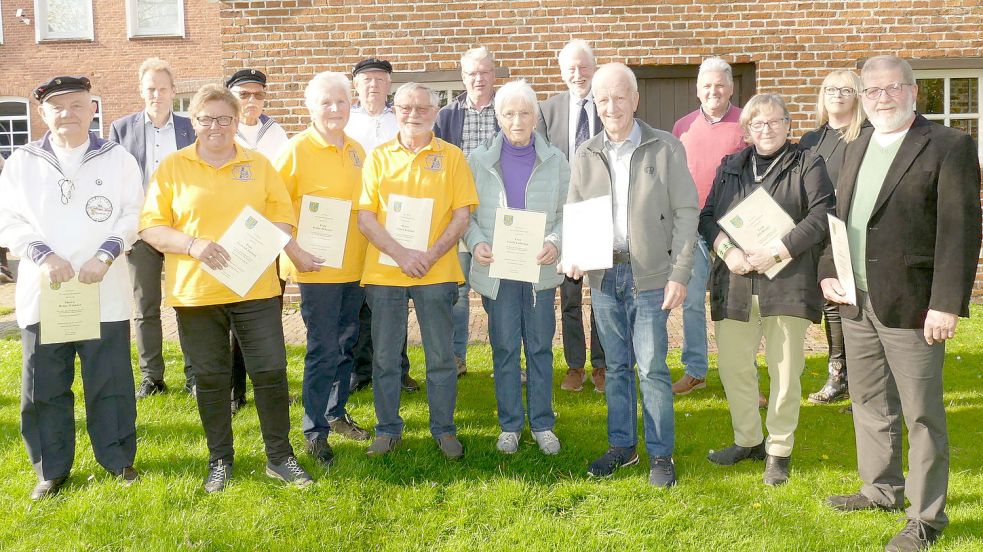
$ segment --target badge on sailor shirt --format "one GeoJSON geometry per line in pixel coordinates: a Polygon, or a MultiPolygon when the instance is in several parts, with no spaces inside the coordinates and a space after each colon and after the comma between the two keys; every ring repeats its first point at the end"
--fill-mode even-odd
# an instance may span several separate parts
{"type": "Polygon", "coordinates": [[[100,195],[90,197],[85,206],[86,213],[90,219],[96,222],[103,222],[109,219],[113,211],[113,204],[107,197],[100,195]]]}

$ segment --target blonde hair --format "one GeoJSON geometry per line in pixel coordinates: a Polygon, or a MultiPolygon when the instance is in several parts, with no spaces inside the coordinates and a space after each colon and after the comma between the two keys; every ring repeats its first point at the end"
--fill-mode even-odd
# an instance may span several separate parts
{"type": "Polygon", "coordinates": [[[229,89],[222,85],[218,84],[206,84],[197,91],[191,100],[188,111],[190,118],[195,119],[204,107],[204,104],[211,101],[222,101],[231,106],[237,118],[241,112],[241,104],[238,98],[229,89]]]}
{"type": "Polygon", "coordinates": [[[861,128],[866,117],[862,107],[860,96],[862,89],[862,83],[860,77],[851,70],[839,69],[829,73],[823,81],[819,88],[816,109],[817,126],[821,127],[828,122],[829,118],[825,105],[825,88],[836,80],[846,80],[855,91],[853,110],[850,122],[842,132],[843,141],[849,144],[859,136],[861,128]]]}
{"type": "Polygon", "coordinates": [[[784,118],[790,122],[791,118],[785,102],[780,95],[773,93],[764,93],[753,96],[745,105],[739,119],[739,124],[747,131],[752,119],[768,108],[781,109],[784,118]]]}
{"type": "Polygon", "coordinates": [[[174,83],[174,77],[172,69],[169,63],[157,57],[153,57],[145,60],[141,65],[138,72],[139,79],[141,82],[146,73],[153,72],[163,72],[167,74],[173,87],[174,83]]]}

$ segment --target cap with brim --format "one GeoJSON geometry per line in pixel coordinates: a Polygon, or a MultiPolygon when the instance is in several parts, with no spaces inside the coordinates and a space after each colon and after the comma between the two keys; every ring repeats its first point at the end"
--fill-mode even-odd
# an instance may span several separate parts
{"type": "Polygon", "coordinates": [[[393,70],[390,62],[388,61],[375,58],[368,58],[357,63],[354,67],[352,73],[354,76],[362,72],[373,70],[380,70],[391,74],[393,70]]]}
{"type": "Polygon", "coordinates": [[[256,83],[265,87],[267,83],[267,78],[266,74],[259,70],[255,69],[243,69],[234,73],[226,82],[226,87],[230,88],[236,85],[251,83],[256,83]]]}
{"type": "Polygon", "coordinates": [[[36,100],[42,103],[51,97],[63,94],[80,91],[91,91],[91,81],[86,77],[60,76],[54,78],[47,82],[38,86],[33,92],[33,95],[36,100]]]}

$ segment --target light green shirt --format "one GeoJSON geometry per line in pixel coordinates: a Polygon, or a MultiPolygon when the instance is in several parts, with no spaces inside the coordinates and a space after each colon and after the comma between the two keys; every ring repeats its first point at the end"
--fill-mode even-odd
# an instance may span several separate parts
{"type": "Polygon", "coordinates": [[[873,137],[869,143],[858,173],[849,217],[847,223],[847,232],[856,287],[864,291],[868,291],[866,268],[866,249],[867,227],[870,217],[888,171],[897,154],[903,139],[899,139],[884,148],[873,137]]]}

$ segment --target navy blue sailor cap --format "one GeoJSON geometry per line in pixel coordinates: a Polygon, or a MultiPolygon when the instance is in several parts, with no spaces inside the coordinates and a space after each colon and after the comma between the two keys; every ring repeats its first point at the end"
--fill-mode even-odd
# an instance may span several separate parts
{"type": "Polygon", "coordinates": [[[33,95],[36,100],[42,103],[50,97],[72,92],[91,90],[91,82],[87,77],[83,76],[78,77],[68,76],[58,76],[43,84],[34,89],[33,95]]]}
{"type": "Polygon", "coordinates": [[[267,75],[260,70],[247,68],[248,69],[242,69],[234,73],[226,82],[226,87],[231,88],[237,84],[256,83],[265,87],[267,83],[267,75]]]}

